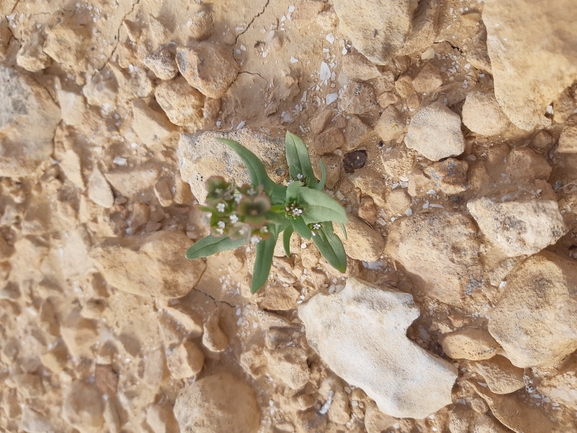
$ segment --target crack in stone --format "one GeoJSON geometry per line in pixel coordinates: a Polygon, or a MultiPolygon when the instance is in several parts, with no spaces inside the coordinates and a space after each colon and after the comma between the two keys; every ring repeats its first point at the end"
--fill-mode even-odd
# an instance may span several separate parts
{"type": "Polygon", "coordinates": [[[8,15],[11,15],[16,9],[20,2],[20,0],[18,0],[15,4],[12,9],[8,15]]]}
{"type": "Polygon", "coordinates": [[[113,57],[117,49],[120,42],[120,31],[123,23],[126,19],[127,16],[133,13],[136,7],[140,4],[141,0],[137,0],[132,6],[131,10],[125,14],[120,22],[120,24],[117,31],[116,40],[116,44],[115,48],[114,48],[104,64],[98,71],[99,72],[100,72],[108,65],[110,61],[113,57]]]}
{"type": "Polygon", "coordinates": [[[263,80],[263,81],[267,82],[267,81],[263,76],[256,72],[246,71],[240,71],[238,75],[243,74],[247,74],[257,76],[263,80]]]}
{"type": "Polygon", "coordinates": [[[267,0],[265,5],[263,7],[261,12],[254,16],[250,22],[248,24],[245,30],[238,34],[235,39],[235,47],[238,42],[238,39],[250,29],[255,20],[261,16],[266,10],[267,7],[269,6],[270,0],[267,0]]]}
{"type": "Polygon", "coordinates": [[[234,305],[233,305],[226,301],[220,300],[216,300],[214,297],[207,293],[195,287],[194,286],[193,290],[198,292],[208,297],[217,305],[220,303],[223,303],[234,309],[238,307],[234,305]]]}

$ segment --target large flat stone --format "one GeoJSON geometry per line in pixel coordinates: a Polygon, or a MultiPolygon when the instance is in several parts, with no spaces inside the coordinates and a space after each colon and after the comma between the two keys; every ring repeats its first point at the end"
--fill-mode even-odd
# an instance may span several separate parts
{"type": "Polygon", "coordinates": [[[334,372],[349,383],[362,389],[375,401],[382,412],[398,418],[423,418],[451,403],[451,390],[457,376],[455,368],[449,363],[430,354],[406,337],[406,330],[419,315],[419,311],[410,294],[379,289],[355,279],[349,279],[346,286],[341,292],[331,295],[317,294],[306,304],[299,307],[299,315],[305,325],[308,342],[334,372]]]}

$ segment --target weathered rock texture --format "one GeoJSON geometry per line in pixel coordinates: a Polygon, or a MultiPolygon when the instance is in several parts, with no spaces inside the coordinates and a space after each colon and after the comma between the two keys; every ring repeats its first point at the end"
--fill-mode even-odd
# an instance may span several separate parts
{"type": "Polygon", "coordinates": [[[260,426],[260,415],[254,391],[252,387],[228,373],[223,373],[206,377],[181,389],[174,405],[174,414],[182,432],[209,433],[233,432],[242,433],[256,433],[260,426]]]}
{"type": "Polygon", "coordinates": [[[410,294],[378,289],[355,279],[349,279],[345,288],[336,295],[317,295],[299,309],[299,315],[305,324],[307,340],[334,372],[351,384],[364,390],[377,404],[380,410],[392,416],[403,418],[407,417],[422,418],[451,403],[451,389],[456,378],[456,372],[452,365],[428,353],[406,337],[406,330],[420,314],[410,294]]]}
{"type": "Polygon", "coordinates": [[[577,29],[574,24],[577,20],[577,10],[572,0],[557,0],[550,2],[529,2],[525,0],[486,0],[483,10],[482,17],[487,30],[487,47],[491,61],[496,97],[504,112],[515,125],[522,129],[531,130],[540,125],[547,125],[551,122],[544,116],[547,106],[567,87],[577,79],[577,29]]]}
{"type": "Polygon", "coordinates": [[[402,264],[418,289],[446,303],[457,305],[465,294],[471,294],[473,290],[481,286],[482,278],[482,269],[478,257],[479,245],[476,239],[476,230],[471,219],[460,214],[447,212],[437,212],[430,214],[420,214],[398,220],[393,224],[387,241],[386,252],[402,264]]]}
{"type": "Polygon", "coordinates": [[[205,264],[200,261],[189,261],[184,258],[184,253],[191,242],[187,236],[176,232],[160,231],[146,237],[138,238],[109,238],[91,251],[90,255],[95,261],[97,267],[108,283],[120,290],[142,296],[152,296],[166,299],[184,296],[194,287],[205,268],[205,264]]]}
{"type": "Polygon", "coordinates": [[[514,201],[497,203],[486,197],[469,201],[467,207],[479,226],[484,235],[504,253],[509,257],[534,254],[555,242],[566,233],[567,229],[558,208],[557,202],[549,200],[514,201]]]}
{"type": "Polygon", "coordinates": [[[53,152],[53,138],[56,127],[61,118],[61,111],[44,88],[32,78],[9,67],[0,66],[0,129],[0,176],[19,176],[31,174],[27,172],[29,167],[47,159],[53,152]]]}
{"type": "Polygon", "coordinates": [[[513,364],[519,367],[552,366],[577,349],[577,324],[575,320],[577,312],[577,300],[575,296],[577,289],[577,269],[574,262],[549,252],[544,252],[528,259],[508,278],[505,292],[497,305],[489,314],[489,331],[505,350],[507,356],[513,364]]]}

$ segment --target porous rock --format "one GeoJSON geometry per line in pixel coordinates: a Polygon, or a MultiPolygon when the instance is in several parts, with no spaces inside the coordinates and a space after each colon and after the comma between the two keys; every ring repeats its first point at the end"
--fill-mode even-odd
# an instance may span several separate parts
{"type": "Polygon", "coordinates": [[[397,220],[391,228],[385,251],[402,264],[418,289],[444,302],[457,305],[465,294],[471,294],[474,289],[481,286],[482,278],[482,268],[478,258],[479,246],[476,236],[476,229],[471,219],[461,214],[443,211],[429,214],[419,214],[397,220]]]}
{"type": "Polygon", "coordinates": [[[561,153],[569,153],[573,154],[577,153],[577,113],[568,118],[563,127],[559,141],[557,151],[561,153]]]}
{"type": "Polygon", "coordinates": [[[229,341],[228,337],[221,328],[219,322],[219,318],[217,314],[212,314],[204,324],[203,328],[203,332],[202,341],[205,347],[214,352],[221,352],[225,350],[228,345],[229,341]]]}
{"type": "Polygon", "coordinates": [[[85,67],[86,61],[86,48],[89,46],[90,36],[87,26],[74,24],[70,22],[59,22],[58,24],[46,30],[46,40],[43,48],[44,52],[57,62],[70,69],[85,67]]]}
{"type": "Polygon", "coordinates": [[[508,394],[516,391],[526,386],[523,379],[524,373],[523,369],[516,367],[505,357],[498,355],[489,360],[481,361],[474,364],[473,369],[480,373],[484,378],[488,386],[490,391],[496,394],[508,394]]]}
{"type": "Polygon", "coordinates": [[[164,114],[149,107],[143,99],[136,99],[132,101],[133,111],[133,119],[132,126],[134,130],[145,145],[151,146],[161,142],[163,140],[170,134],[173,129],[173,126],[164,114]]]}
{"type": "Polygon", "coordinates": [[[350,82],[347,87],[340,96],[338,103],[339,109],[340,110],[350,114],[362,114],[367,113],[378,108],[375,92],[373,86],[367,83],[359,82],[350,82]]]}
{"type": "Polygon", "coordinates": [[[577,358],[574,354],[566,361],[556,374],[551,377],[543,378],[536,388],[541,393],[551,398],[552,400],[563,404],[575,411],[577,411],[577,358]]]}
{"type": "Polygon", "coordinates": [[[347,255],[354,259],[368,262],[377,261],[382,256],[385,247],[385,243],[382,237],[378,232],[356,217],[349,215],[349,220],[346,225],[347,237],[343,241],[347,255]]]}
{"type": "Polygon", "coordinates": [[[44,42],[44,38],[40,31],[37,31],[32,33],[28,39],[24,42],[17,55],[16,61],[19,66],[31,72],[37,72],[42,70],[49,66],[51,62],[51,60],[42,49],[42,46],[44,42]]]}
{"type": "Polygon", "coordinates": [[[558,208],[557,202],[550,200],[534,200],[522,201],[494,202],[489,198],[483,197],[468,202],[467,208],[479,226],[484,235],[508,257],[514,257],[522,255],[531,255],[536,253],[555,242],[566,233],[567,229],[558,208]]]}
{"type": "Polygon", "coordinates": [[[245,165],[234,151],[217,139],[222,138],[237,141],[250,150],[262,161],[272,180],[278,182],[288,177],[288,171],[284,162],[285,148],[283,139],[275,138],[272,133],[264,131],[250,131],[246,129],[224,133],[209,131],[203,131],[193,134],[181,134],[178,150],[179,165],[182,179],[189,183],[193,195],[202,203],[206,196],[205,183],[211,175],[224,176],[230,180],[234,179],[237,184],[250,183],[250,177],[245,165]]]}
{"type": "Polygon", "coordinates": [[[232,56],[231,51],[222,46],[206,42],[202,42],[194,47],[180,47],[177,49],[176,58],[179,71],[189,84],[201,92],[205,96],[216,99],[222,97],[237,76],[240,68],[238,64],[232,56]]]}
{"type": "Polygon", "coordinates": [[[161,47],[146,56],[143,61],[144,65],[148,68],[161,80],[170,80],[175,77],[178,72],[178,68],[175,59],[174,53],[167,47],[161,47]]]}
{"type": "Polygon", "coordinates": [[[515,125],[524,130],[531,130],[540,125],[550,125],[550,120],[545,117],[546,108],[562,91],[577,79],[577,29],[574,24],[577,20],[577,11],[572,0],[558,0],[528,5],[527,0],[487,0],[484,5],[482,18],[487,30],[487,46],[490,59],[496,98],[504,112],[515,125]]]}
{"type": "Polygon", "coordinates": [[[467,189],[467,179],[468,163],[465,161],[461,161],[454,158],[447,158],[446,160],[434,163],[425,168],[425,173],[432,180],[436,187],[440,188],[443,193],[450,195],[459,194],[467,189]]]}
{"type": "Polygon", "coordinates": [[[161,83],[155,90],[155,99],[164,111],[171,122],[176,125],[183,126],[190,124],[198,124],[203,118],[202,110],[204,102],[204,97],[200,92],[188,85],[184,78],[180,77],[173,80],[161,83]]]}
{"type": "Polygon", "coordinates": [[[509,120],[502,111],[494,95],[478,91],[468,93],[462,110],[463,124],[472,131],[478,134],[486,136],[496,135],[504,131],[509,124],[509,120]]]}
{"type": "Polygon", "coordinates": [[[465,141],[461,129],[461,120],[459,116],[444,105],[438,102],[432,104],[419,110],[411,120],[405,140],[405,144],[410,148],[415,150],[430,160],[435,161],[445,158],[459,155],[465,151],[465,141]]]}
{"type": "Polygon", "coordinates": [[[53,101],[48,92],[32,78],[13,69],[5,66],[0,66],[0,98],[3,102],[0,106],[0,176],[28,175],[30,165],[35,165],[46,159],[52,154],[54,146],[53,141],[55,129],[61,118],[60,109],[53,101]]]}
{"type": "Polygon", "coordinates": [[[272,350],[265,350],[264,353],[268,361],[267,366],[268,371],[274,376],[278,378],[284,383],[293,389],[300,389],[308,382],[310,374],[307,362],[307,355],[304,349],[297,347],[285,347],[272,350]]]}
{"type": "Polygon", "coordinates": [[[494,309],[489,312],[488,330],[504,349],[509,360],[517,367],[552,366],[577,349],[577,325],[574,318],[577,313],[577,301],[574,294],[577,289],[577,270],[573,261],[549,252],[543,252],[528,259],[508,277],[505,292],[494,309]]]}
{"type": "Polygon", "coordinates": [[[182,379],[189,378],[198,374],[203,369],[205,358],[203,353],[197,345],[191,341],[186,341],[185,343],[165,348],[167,366],[171,374],[174,379],[182,379]]]}
{"type": "Polygon", "coordinates": [[[389,61],[404,44],[406,37],[410,30],[413,12],[417,4],[408,0],[394,0],[386,2],[375,0],[364,1],[360,0],[351,1],[343,0],[334,0],[334,8],[339,20],[339,29],[347,39],[351,40],[356,48],[366,57],[375,64],[384,65],[389,61]]]}
{"type": "Polygon", "coordinates": [[[84,433],[97,431],[104,425],[104,403],[100,392],[93,386],[78,380],[74,382],[66,392],[64,397],[62,413],[63,418],[72,426],[84,433]]]}
{"type": "Polygon", "coordinates": [[[394,106],[388,106],[383,112],[375,126],[375,131],[383,141],[388,142],[398,139],[407,130],[405,119],[394,106]]]}
{"type": "Polygon", "coordinates": [[[233,432],[240,433],[256,433],[260,426],[260,415],[256,400],[255,391],[251,386],[228,373],[218,373],[204,378],[181,389],[176,399],[174,407],[174,414],[182,432],[209,433],[233,432]]]}
{"type": "Polygon", "coordinates": [[[200,261],[189,261],[184,258],[184,252],[191,243],[190,239],[183,233],[164,231],[160,231],[146,237],[136,238],[108,238],[90,252],[90,256],[95,260],[96,266],[103,275],[107,282],[122,291],[142,296],[150,296],[167,299],[180,297],[185,295],[194,287],[205,268],[205,264],[200,261]]]}
{"type": "Polygon", "coordinates": [[[349,279],[341,292],[331,295],[317,294],[307,303],[299,307],[299,315],[305,324],[307,340],[312,347],[335,373],[351,384],[362,389],[375,401],[382,412],[395,417],[422,418],[451,403],[451,389],[456,378],[455,368],[446,361],[437,358],[415,344],[406,337],[406,330],[420,314],[410,294],[383,290],[354,279],[349,279]]]}

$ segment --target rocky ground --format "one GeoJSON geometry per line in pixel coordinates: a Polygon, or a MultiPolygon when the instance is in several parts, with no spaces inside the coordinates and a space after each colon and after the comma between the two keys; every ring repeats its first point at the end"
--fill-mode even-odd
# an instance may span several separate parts
{"type": "Polygon", "coordinates": [[[0,12],[0,432],[351,432],[544,433],[577,431],[577,84],[577,11],[572,0],[531,1],[527,0],[299,0],[163,1],[148,0],[2,0],[0,12]],[[215,138],[235,138],[261,157],[275,180],[287,179],[282,135],[288,130],[301,136],[308,145],[316,168],[320,159],[328,168],[327,190],[349,211],[346,275],[332,269],[307,240],[295,239],[290,259],[277,251],[269,284],[255,296],[248,291],[255,252],[250,247],[191,262],[183,258],[187,248],[207,233],[195,204],[204,199],[204,180],[213,173],[247,180],[242,163],[215,138]]]}

